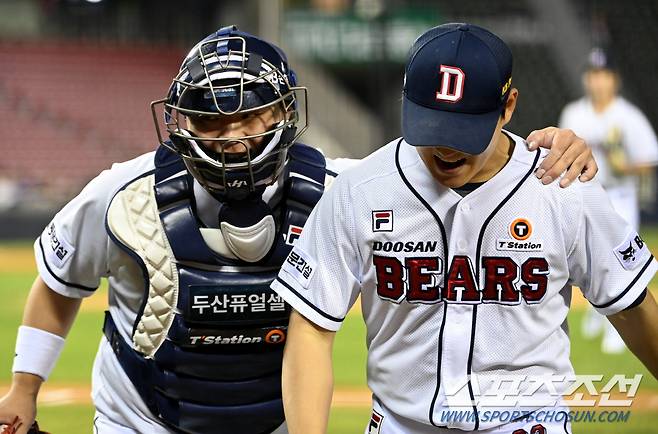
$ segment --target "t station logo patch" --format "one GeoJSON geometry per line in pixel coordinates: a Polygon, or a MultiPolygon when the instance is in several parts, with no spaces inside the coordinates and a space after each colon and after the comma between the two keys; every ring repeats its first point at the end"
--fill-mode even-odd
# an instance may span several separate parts
{"type": "Polygon", "coordinates": [[[512,237],[517,240],[522,241],[526,240],[531,236],[532,232],[532,226],[529,220],[522,218],[516,218],[511,224],[509,230],[512,237]]]}
{"type": "Polygon", "coordinates": [[[393,232],[393,210],[377,210],[372,212],[372,232],[393,232]]]}
{"type": "Polygon", "coordinates": [[[286,336],[284,331],[280,329],[272,329],[266,334],[265,338],[265,342],[271,344],[282,344],[285,340],[286,336]]]}
{"type": "Polygon", "coordinates": [[[508,230],[512,238],[508,239],[496,239],[496,249],[500,251],[543,251],[543,243],[535,238],[531,242],[529,239],[533,233],[533,227],[530,221],[525,218],[517,218],[510,223],[508,230]]]}
{"type": "Polygon", "coordinates": [[[243,334],[237,330],[225,330],[220,334],[213,334],[211,331],[208,335],[202,331],[193,331],[188,338],[185,346],[197,347],[201,346],[224,345],[266,344],[277,345],[283,344],[286,339],[286,333],[285,329],[277,328],[267,329],[262,329],[252,330],[243,334]]]}

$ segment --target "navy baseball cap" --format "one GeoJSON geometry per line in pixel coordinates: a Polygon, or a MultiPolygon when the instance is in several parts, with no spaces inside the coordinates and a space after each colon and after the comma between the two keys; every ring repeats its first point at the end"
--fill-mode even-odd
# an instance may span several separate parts
{"type": "Polygon", "coordinates": [[[512,75],[512,54],[508,46],[497,36],[485,29],[474,25],[462,23],[449,23],[432,28],[419,37],[413,44],[405,69],[402,109],[402,129],[404,141],[415,146],[443,146],[470,154],[479,154],[487,148],[510,91],[512,75]]]}

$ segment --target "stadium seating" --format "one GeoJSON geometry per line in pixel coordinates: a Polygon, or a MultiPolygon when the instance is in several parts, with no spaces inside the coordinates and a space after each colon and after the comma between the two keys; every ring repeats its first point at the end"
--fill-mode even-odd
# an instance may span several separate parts
{"type": "Polygon", "coordinates": [[[0,117],[4,125],[0,148],[4,157],[0,169],[0,176],[12,178],[31,185],[42,185],[46,192],[59,191],[57,195],[48,194],[46,198],[55,201],[66,199],[76,192],[87,181],[114,161],[126,160],[155,147],[156,139],[149,103],[165,96],[173,73],[177,70],[182,51],[177,49],[127,46],[104,46],[65,42],[5,42],[0,42],[0,117]]]}

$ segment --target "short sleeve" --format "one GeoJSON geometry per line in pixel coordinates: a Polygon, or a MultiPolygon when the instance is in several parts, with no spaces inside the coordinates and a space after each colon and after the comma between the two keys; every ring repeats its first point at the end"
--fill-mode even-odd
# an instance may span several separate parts
{"type": "Polygon", "coordinates": [[[658,265],[645,241],[641,237],[624,219],[615,212],[606,194],[598,182],[595,181],[580,185],[583,194],[578,227],[576,231],[576,239],[568,258],[571,283],[579,286],[587,299],[601,314],[610,315],[621,311],[633,303],[647,286],[658,269],[658,265]]]}
{"type": "Polygon", "coordinates": [[[347,158],[326,158],[326,166],[328,171],[333,173],[337,175],[346,170],[358,164],[361,160],[357,159],[347,158]]]}
{"type": "Polygon", "coordinates": [[[72,200],[56,214],[35,243],[35,255],[40,276],[50,288],[62,295],[75,298],[82,298],[91,295],[99,286],[101,277],[107,275],[108,265],[108,248],[109,238],[104,224],[106,211],[109,201],[108,187],[110,171],[104,171],[94,179],[72,200]]]}
{"type": "Polygon", "coordinates": [[[337,176],[344,171],[350,168],[360,162],[362,160],[347,158],[334,158],[336,159],[326,158],[326,167],[327,173],[325,179],[325,189],[328,190],[337,176]]]}
{"type": "Polygon", "coordinates": [[[627,154],[632,162],[639,165],[654,165],[658,164],[658,142],[654,131],[648,120],[639,109],[632,107],[629,114],[624,121],[623,140],[627,154]]]}
{"type": "Polygon", "coordinates": [[[339,176],[332,188],[323,196],[310,215],[301,235],[285,261],[278,276],[271,287],[296,310],[312,322],[325,329],[335,331],[339,329],[344,318],[358,296],[360,287],[360,278],[357,270],[361,270],[359,253],[355,245],[355,231],[350,204],[349,190],[339,176]]]}

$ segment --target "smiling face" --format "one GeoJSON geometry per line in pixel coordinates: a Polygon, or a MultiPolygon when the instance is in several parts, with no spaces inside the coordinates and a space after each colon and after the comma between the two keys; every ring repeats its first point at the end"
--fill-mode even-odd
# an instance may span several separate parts
{"type": "Polygon", "coordinates": [[[509,158],[511,144],[507,137],[501,131],[502,127],[510,121],[515,108],[518,94],[517,89],[512,89],[506,103],[505,110],[499,119],[488,145],[484,152],[476,155],[467,154],[450,148],[440,146],[432,147],[417,146],[417,151],[430,173],[437,182],[449,188],[457,188],[469,183],[484,182],[491,178],[505,165],[509,158]]]}

